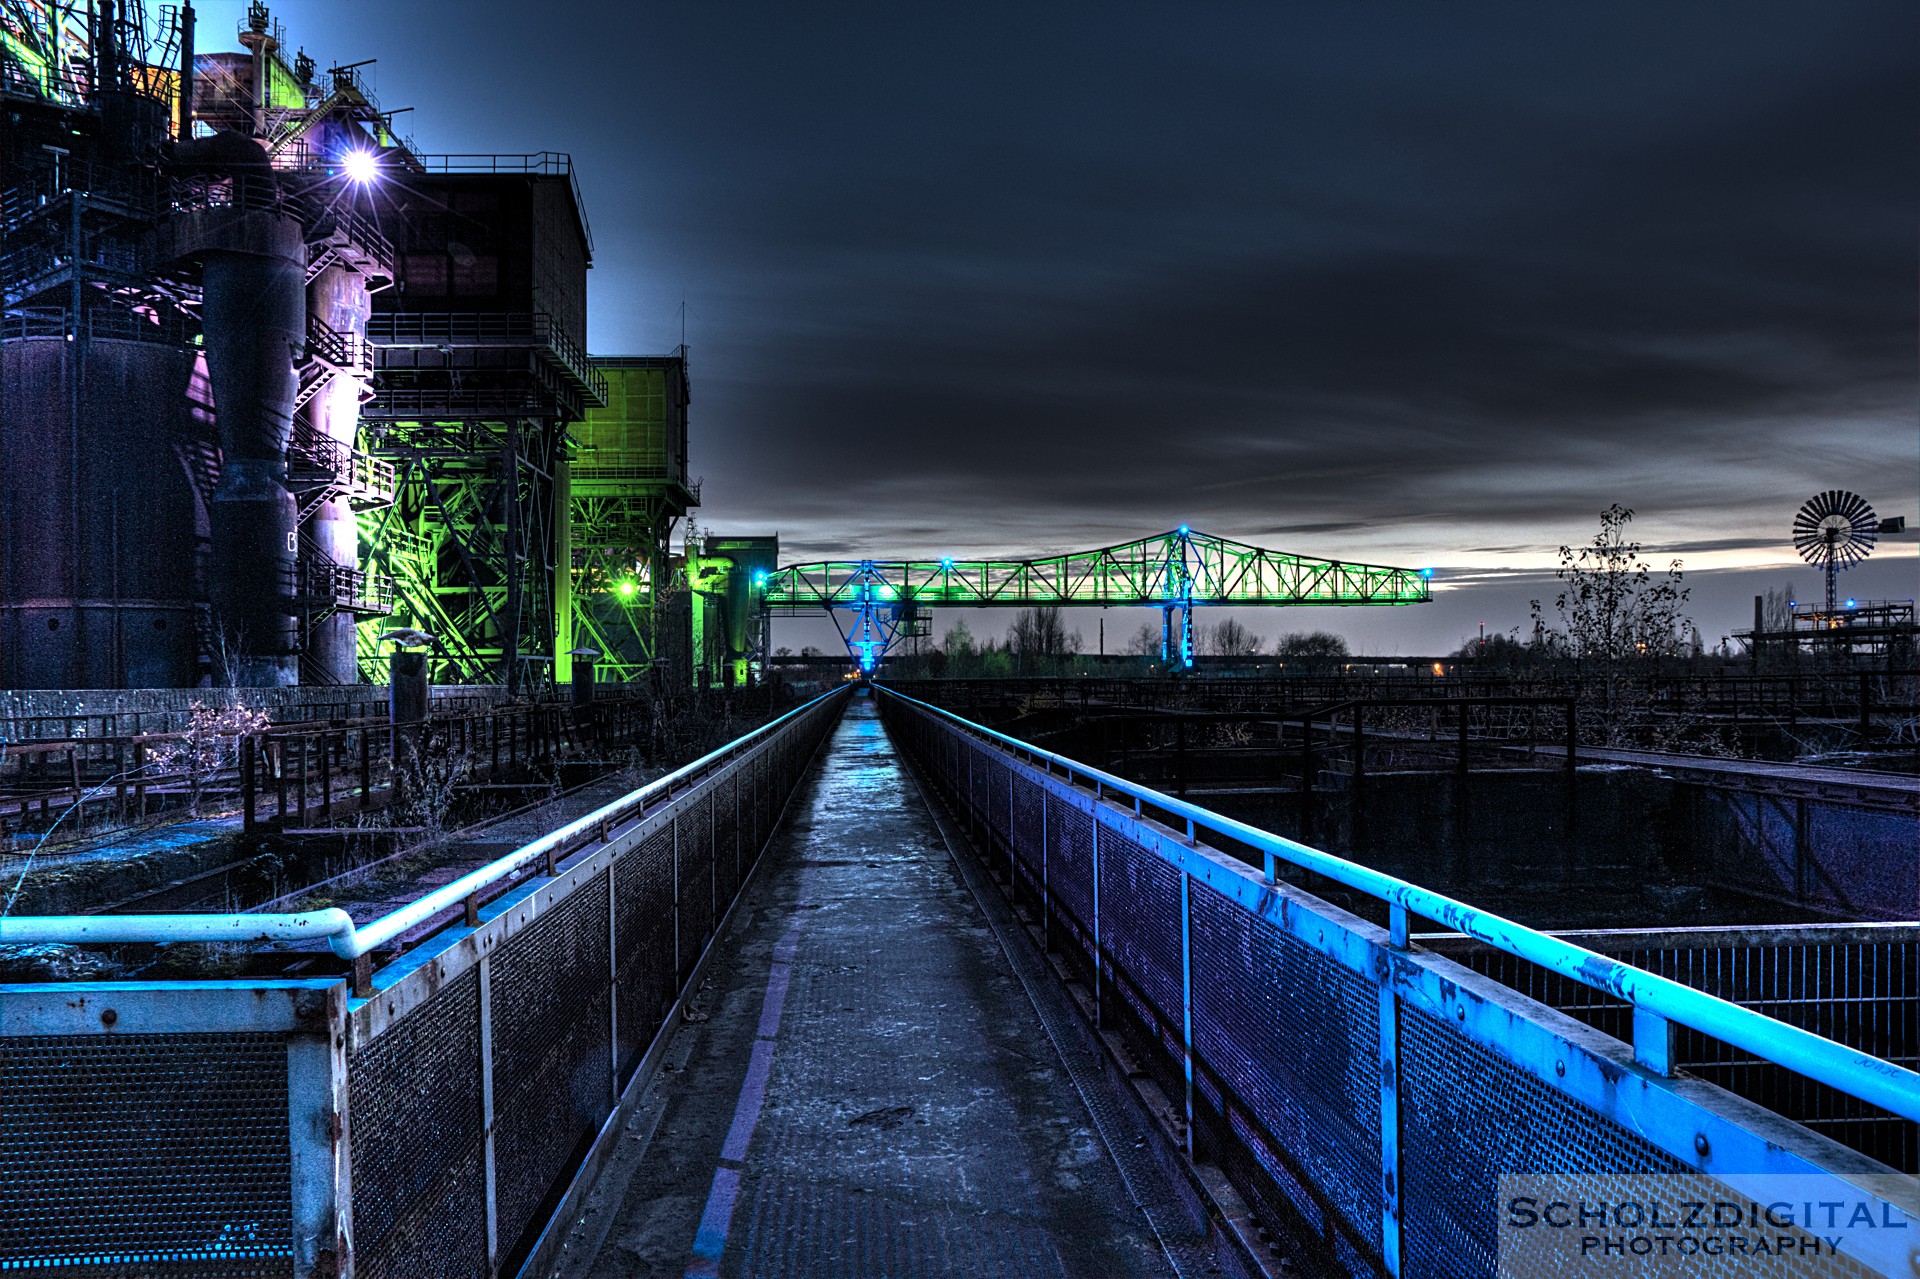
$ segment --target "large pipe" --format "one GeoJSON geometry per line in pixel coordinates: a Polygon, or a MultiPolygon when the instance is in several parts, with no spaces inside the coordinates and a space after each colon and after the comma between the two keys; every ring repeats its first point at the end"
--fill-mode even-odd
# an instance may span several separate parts
{"type": "Polygon", "coordinates": [[[180,60],[177,138],[184,141],[192,138],[194,86],[194,59],[195,13],[190,0],[184,0],[177,19],[180,38],[180,60]]]}
{"type": "Polygon", "coordinates": [[[117,88],[120,80],[117,38],[118,34],[114,0],[100,0],[95,33],[96,79],[93,89],[96,93],[117,88]]]}
{"type": "MultiPolygon", "coordinates": [[[[372,305],[366,276],[337,263],[321,271],[307,287],[308,312],[335,331],[348,337],[358,350],[363,342],[372,305]]],[[[305,654],[311,671],[324,671],[333,682],[347,684],[359,682],[355,615],[341,612],[317,620],[307,627],[305,654]]],[[[360,377],[344,374],[337,376],[311,400],[305,412],[314,431],[340,447],[342,457],[349,457],[357,439],[360,399],[365,383],[360,377]]],[[[340,493],[318,504],[303,530],[333,562],[351,569],[359,565],[358,529],[350,497],[340,493]]]]}

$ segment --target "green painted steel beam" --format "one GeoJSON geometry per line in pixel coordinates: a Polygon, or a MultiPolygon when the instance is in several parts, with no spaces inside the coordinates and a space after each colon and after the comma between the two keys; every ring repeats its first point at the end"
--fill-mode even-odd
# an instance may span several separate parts
{"type": "Polygon", "coordinates": [[[1088,606],[1369,606],[1421,604],[1430,600],[1429,571],[1312,558],[1250,545],[1184,529],[1132,542],[1044,558],[1020,560],[824,561],[782,567],[754,585],[766,607],[782,613],[906,604],[977,607],[1088,606]]]}

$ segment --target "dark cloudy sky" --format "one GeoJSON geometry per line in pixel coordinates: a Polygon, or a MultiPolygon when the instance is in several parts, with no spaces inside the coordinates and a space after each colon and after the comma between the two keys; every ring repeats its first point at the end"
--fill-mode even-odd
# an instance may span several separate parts
{"type": "MultiPolygon", "coordinates": [[[[375,84],[428,151],[571,150],[580,165],[596,240],[591,345],[596,352],[658,351],[690,342],[703,523],[730,531],[779,531],[788,559],[1059,550],[1127,539],[1180,524],[1304,553],[1439,568],[1448,601],[1391,618],[1297,613],[1264,625],[1338,625],[1389,649],[1448,646],[1477,620],[1516,625],[1559,543],[1586,539],[1610,501],[1635,507],[1638,536],[1694,569],[1710,639],[1742,622],[1756,582],[1813,581],[1783,566],[1792,511],[1815,490],[1852,487],[1885,513],[1920,516],[1916,383],[1916,212],[1920,210],[1920,8],[1909,0],[1590,3],[934,4],[621,4],[312,0],[275,6],[293,37],[324,59],[379,58],[375,84]]],[[[1857,594],[1914,595],[1913,534],[1855,574],[1857,594]]],[[[243,5],[203,3],[201,47],[212,48],[243,5]]]]}

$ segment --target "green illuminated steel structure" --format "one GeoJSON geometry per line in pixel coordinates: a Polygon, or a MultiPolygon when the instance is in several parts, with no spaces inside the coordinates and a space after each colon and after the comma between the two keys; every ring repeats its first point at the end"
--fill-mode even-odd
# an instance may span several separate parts
{"type": "Polygon", "coordinates": [[[569,516],[558,530],[557,560],[569,569],[556,580],[556,679],[571,683],[573,649],[595,649],[596,680],[628,682],[662,669],[674,669],[685,680],[693,665],[687,640],[692,602],[685,573],[677,568],[668,550],[673,527],[699,501],[698,486],[687,477],[687,416],[690,388],[685,347],[667,356],[595,357],[594,363],[608,383],[605,407],[590,406],[570,430],[570,458],[561,464],[556,508],[569,516]]]}
{"type": "Polygon", "coordinates": [[[1430,599],[1430,571],[1310,558],[1194,532],[1184,526],[1168,533],[1118,545],[1026,560],[831,561],[792,565],[755,577],[754,588],[762,608],[786,616],[824,610],[834,617],[855,663],[869,672],[898,640],[924,631],[923,607],[1153,606],[1163,611],[1162,659],[1181,666],[1193,665],[1192,609],[1202,606],[1387,606],[1423,603],[1430,599]]]}
{"type": "Polygon", "coordinates": [[[586,280],[592,245],[569,157],[556,152],[522,156],[417,156],[384,176],[369,192],[397,250],[397,289],[377,296],[365,329],[375,377],[372,395],[360,408],[362,448],[392,466],[395,478],[392,504],[360,516],[360,554],[395,583],[390,617],[359,629],[361,670],[378,677],[382,631],[409,626],[433,635],[432,678],[439,683],[499,682],[513,692],[548,684],[571,643],[559,646],[570,512],[563,485],[572,425],[608,401],[608,380],[584,351],[586,280]]]}

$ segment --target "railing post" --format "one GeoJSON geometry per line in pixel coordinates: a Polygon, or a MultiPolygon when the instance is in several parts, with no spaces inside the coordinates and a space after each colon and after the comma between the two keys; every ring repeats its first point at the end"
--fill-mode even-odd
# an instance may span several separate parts
{"type": "MultiPolygon", "coordinates": [[[[1048,819],[1048,785],[1042,784],[1040,791],[1041,814],[1040,851],[1040,907],[1043,953],[1053,953],[1051,925],[1052,905],[1050,894],[1049,863],[1050,823],[1048,819]]],[[[1012,787],[1013,767],[1009,763],[1009,832],[1012,827],[1012,787]]],[[[1050,761],[1046,767],[1050,778],[1051,770],[1050,761]]]]}
{"type": "Polygon", "coordinates": [[[663,808],[668,810],[666,818],[670,829],[672,902],[675,982],[674,999],[679,997],[681,983],[685,975],[681,970],[681,907],[680,852],[677,814],[671,813],[672,801],[670,787],[663,808]]]}
{"type": "MultiPolygon", "coordinates": [[[[1382,1218],[1381,1223],[1382,1254],[1387,1273],[1398,1278],[1402,1273],[1402,1184],[1401,1133],[1402,1120],[1400,1068],[1398,1049],[1398,997],[1389,985],[1378,991],[1382,1218]]],[[[1396,907],[1401,925],[1404,929],[1404,912],[1396,907]]]]}
{"type": "Polygon", "coordinates": [[[1300,807],[1300,828],[1303,840],[1314,839],[1315,765],[1311,739],[1313,716],[1309,714],[1302,717],[1301,728],[1302,735],[1300,756],[1301,772],[1300,807]]]}
{"type": "Polygon", "coordinates": [[[617,987],[619,969],[616,884],[618,864],[616,860],[610,863],[606,872],[607,886],[607,928],[609,947],[609,968],[607,973],[610,1069],[610,1107],[618,1108],[621,1092],[619,1032],[619,1001],[617,987]]]}
{"type": "MultiPolygon", "coordinates": [[[[1382,1218],[1381,1227],[1383,1259],[1389,1274],[1399,1276],[1402,1272],[1401,1130],[1402,1126],[1401,1086],[1398,1047],[1398,998],[1389,982],[1378,990],[1382,1218]]],[[[1404,905],[1389,903],[1388,944],[1390,951],[1405,952],[1410,945],[1410,916],[1404,905]]]]}
{"type": "Polygon", "coordinates": [[[486,1243],[489,1273],[497,1272],[501,1252],[498,1216],[498,1183],[495,1135],[495,1095],[490,952],[483,952],[478,962],[479,1002],[479,1043],[483,1137],[483,1188],[486,1243]]]}
{"type": "Polygon", "coordinates": [[[1103,1023],[1103,987],[1104,953],[1102,947],[1100,904],[1100,822],[1099,805],[1097,801],[1091,816],[1092,882],[1092,916],[1094,976],[1093,987],[1093,1020],[1098,1029],[1103,1023]]]}
{"type": "Polygon", "coordinates": [[[1633,1009],[1632,1026],[1633,1051],[1637,1062],[1654,1073],[1665,1077],[1674,1074],[1674,1027],[1667,1018],[1636,1005],[1633,1009]]]}
{"type": "Polygon", "coordinates": [[[1182,1029],[1184,1104],[1184,1146],[1189,1159],[1195,1155],[1194,1130],[1194,1095],[1191,938],[1191,875],[1182,868],[1180,887],[1182,1013],[1182,1029]]]}
{"type": "Polygon", "coordinates": [[[240,767],[243,810],[243,830],[249,832],[256,828],[256,761],[257,745],[255,737],[248,735],[240,740],[240,767]]]}

